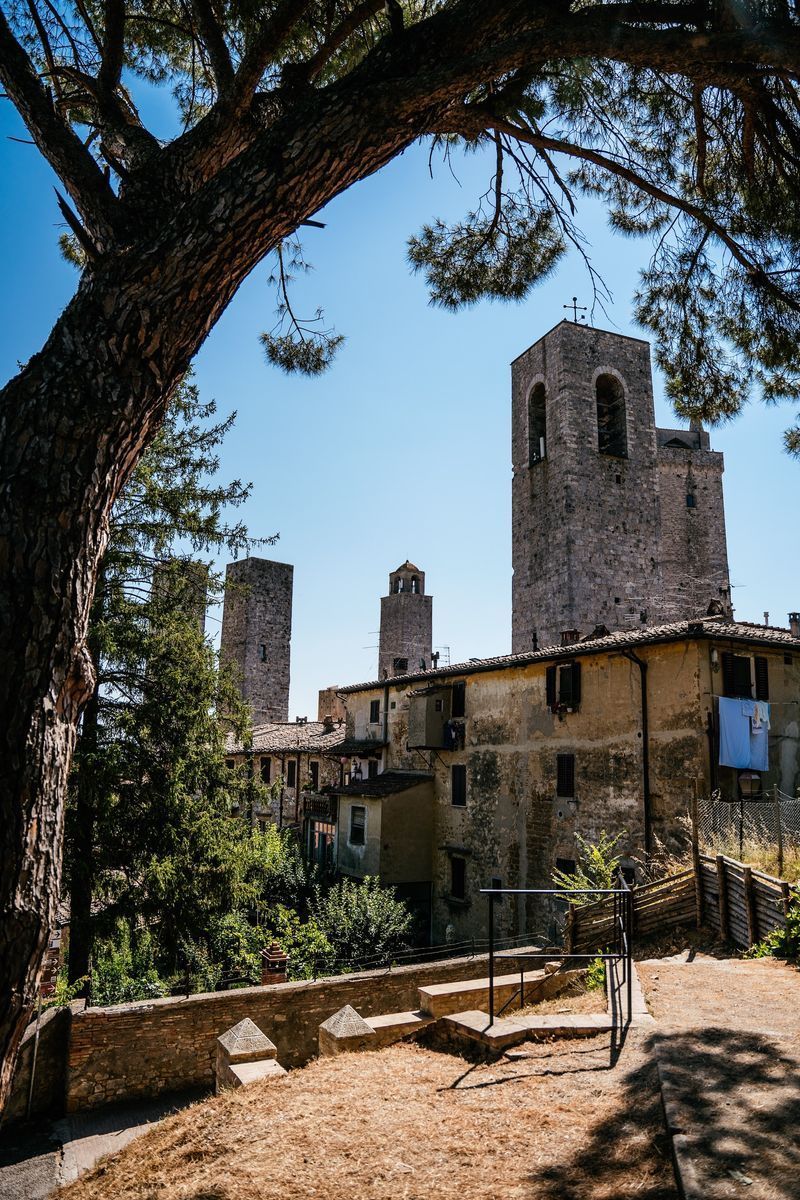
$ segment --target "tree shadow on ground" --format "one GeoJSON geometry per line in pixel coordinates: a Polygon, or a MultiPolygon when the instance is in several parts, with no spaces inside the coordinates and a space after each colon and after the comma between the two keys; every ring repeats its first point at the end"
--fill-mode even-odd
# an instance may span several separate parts
{"type": "Polygon", "coordinates": [[[677,1196],[674,1186],[656,1166],[669,1160],[671,1151],[661,1106],[656,1054],[676,1105],[671,1111],[675,1132],[686,1136],[704,1198],[728,1197],[746,1188],[748,1199],[795,1197],[800,1168],[800,1145],[793,1134],[800,1123],[800,1087],[797,1058],[786,1043],[761,1034],[712,1029],[652,1033],[642,1044],[650,1061],[620,1076],[619,1106],[612,1116],[596,1125],[577,1156],[536,1170],[527,1176],[535,1200],[584,1200],[588,1196],[636,1195],[651,1200],[677,1196]]]}

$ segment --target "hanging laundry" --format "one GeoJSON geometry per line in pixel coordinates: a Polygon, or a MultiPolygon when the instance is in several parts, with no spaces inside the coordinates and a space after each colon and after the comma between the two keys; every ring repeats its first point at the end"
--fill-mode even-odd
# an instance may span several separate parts
{"type": "Polygon", "coordinates": [[[753,721],[754,725],[761,725],[768,731],[770,727],[770,706],[768,702],[764,701],[754,701],[754,710],[753,721]]]}
{"type": "Polygon", "coordinates": [[[750,768],[756,771],[763,772],[768,770],[768,732],[770,725],[770,707],[767,702],[750,700],[741,702],[743,715],[747,717],[750,723],[750,768]]]}
{"type": "Polygon", "coordinates": [[[719,748],[719,765],[741,769],[751,768],[751,748],[750,744],[751,726],[749,716],[743,712],[743,704],[741,700],[724,697],[719,698],[719,723],[720,727],[719,748]]]}

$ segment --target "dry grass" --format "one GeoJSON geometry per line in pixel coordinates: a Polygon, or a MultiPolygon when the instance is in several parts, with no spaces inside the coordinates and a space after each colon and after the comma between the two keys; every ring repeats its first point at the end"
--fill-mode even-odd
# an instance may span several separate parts
{"type": "Polygon", "coordinates": [[[652,1062],[633,1036],[613,1067],[607,1039],[531,1047],[531,1060],[476,1066],[454,1056],[402,1044],[381,1051],[319,1060],[276,1083],[254,1086],[207,1101],[178,1114],[60,1194],[62,1200],[348,1200],[523,1200],[621,1200],[626,1197],[666,1200],[675,1196],[652,1062]]]}
{"type": "Polygon", "coordinates": [[[533,1016],[548,1014],[568,1013],[572,1014],[593,1013],[604,1013],[607,1009],[606,993],[604,988],[588,989],[582,981],[572,981],[562,994],[507,1014],[512,1020],[517,1013],[533,1016]]]}

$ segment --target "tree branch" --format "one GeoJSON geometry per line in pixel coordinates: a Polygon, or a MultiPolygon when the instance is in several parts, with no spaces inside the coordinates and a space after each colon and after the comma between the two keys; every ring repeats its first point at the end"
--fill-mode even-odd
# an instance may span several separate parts
{"type": "Polygon", "coordinates": [[[219,94],[224,97],[229,93],[234,81],[234,69],[221,27],[214,13],[210,0],[192,0],[192,8],[200,36],[207,51],[219,94]]]}
{"type": "Polygon", "coordinates": [[[658,186],[633,169],[597,151],[537,133],[504,119],[495,117],[484,108],[485,117],[484,128],[489,128],[540,149],[590,162],[618,177],[673,209],[680,210],[716,236],[757,285],[761,286],[793,311],[800,312],[800,304],[785,293],[744,250],[741,246],[715,218],[698,206],[658,186]]]}
{"type": "Polygon", "coordinates": [[[37,146],[60,178],[89,230],[98,249],[102,251],[110,248],[115,241],[118,209],[119,203],[98,165],[69,126],[59,118],[27,55],[12,33],[4,14],[0,9],[0,79],[24,121],[37,146]]]}
{"type": "Polygon", "coordinates": [[[244,111],[249,105],[266,68],[277,54],[288,36],[309,9],[309,0],[280,0],[272,15],[264,24],[260,34],[246,50],[234,80],[232,98],[236,112],[244,111]]]}
{"type": "Polygon", "coordinates": [[[113,94],[120,83],[124,53],[124,34],[126,10],[124,0],[105,0],[105,19],[100,70],[98,76],[98,82],[102,91],[109,95],[113,94]]]}
{"type": "Polygon", "coordinates": [[[305,68],[308,79],[314,79],[320,72],[333,55],[347,40],[364,21],[375,15],[386,7],[386,0],[363,0],[340,24],[330,35],[323,44],[308,61],[305,68]]]}

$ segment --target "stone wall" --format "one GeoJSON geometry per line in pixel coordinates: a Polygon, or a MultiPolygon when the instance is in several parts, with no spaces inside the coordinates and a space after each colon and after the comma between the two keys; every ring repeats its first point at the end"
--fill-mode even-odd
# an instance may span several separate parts
{"type": "Polygon", "coordinates": [[[684,449],[668,445],[659,447],[659,497],[661,521],[661,557],[664,598],[662,609],[665,619],[673,620],[705,614],[710,601],[717,600],[727,610],[730,600],[730,591],[723,497],[723,454],[705,449],[684,449]]]}
{"type": "Polygon", "coordinates": [[[222,660],[234,666],[243,698],[251,704],[254,724],[288,721],[292,611],[293,567],[287,564],[251,557],[227,565],[220,652],[222,660]]]}
{"type": "MultiPolygon", "coordinates": [[[[63,1108],[66,1073],[66,1053],[69,1040],[70,1023],[74,1012],[81,1011],[83,1000],[71,1006],[46,1009],[40,1020],[33,1092],[31,1099],[31,1115],[62,1112],[63,1108]]],[[[3,1123],[22,1120],[26,1118],[31,1085],[31,1077],[36,1041],[36,1024],[34,1020],[26,1030],[21,1045],[11,1094],[2,1116],[3,1123]]]]}
{"type": "MultiPolygon", "coordinates": [[[[216,1038],[247,1016],[276,1044],[279,1062],[286,1067],[300,1067],[317,1053],[318,1025],[348,1003],[364,1016],[418,1008],[418,988],[430,983],[484,977],[489,970],[486,955],[304,982],[72,1011],[58,1008],[47,1012],[40,1034],[34,1111],[77,1111],[120,1101],[212,1085],[216,1038]]],[[[27,1102],[34,1027],[27,1031],[8,1109],[9,1119],[23,1118],[27,1102]]]]}

